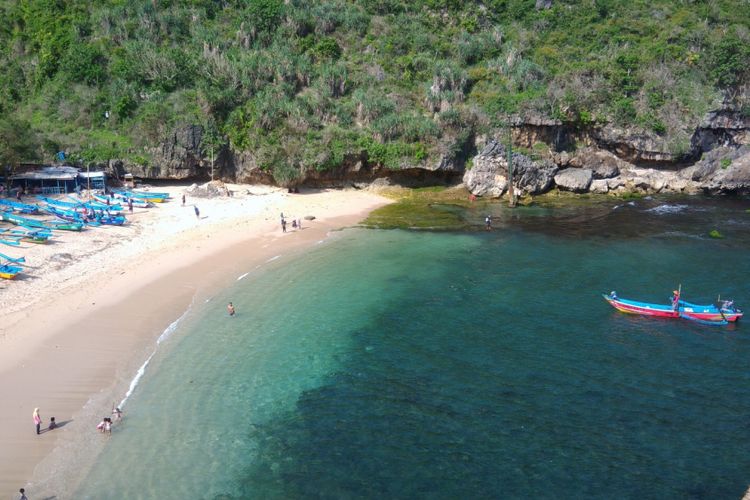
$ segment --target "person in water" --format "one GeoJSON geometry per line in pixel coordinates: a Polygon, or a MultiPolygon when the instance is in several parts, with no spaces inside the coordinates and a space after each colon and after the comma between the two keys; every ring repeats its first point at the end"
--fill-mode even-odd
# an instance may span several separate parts
{"type": "Polygon", "coordinates": [[[230,302],[227,307],[228,314],[231,316],[234,316],[235,314],[235,309],[232,303],[233,302],[230,302]]]}
{"type": "Polygon", "coordinates": [[[487,215],[485,219],[486,229],[488,231],[490,231],[492,228],[492,219],[490,215],[487,215]]]}

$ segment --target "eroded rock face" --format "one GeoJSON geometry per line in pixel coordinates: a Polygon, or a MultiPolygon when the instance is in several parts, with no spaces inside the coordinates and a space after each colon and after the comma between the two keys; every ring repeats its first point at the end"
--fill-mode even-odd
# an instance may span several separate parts
{"type": "Polygon", "coordinates": [[[621,160],[609,151],[599,150],[595,148],[586,148],[576,152],[575,156],[569,159],[568,165],[574,167],[592,169],[592,174],[594,179],[606,179],[616,177],[620,172],[620,166],[627,167],[627,163],[621,160]]]}
{"type": "Polygon", "coordinates": [[[554,177],[554,181],[558,188],[569,191],[581,193],[587,191],[592,183],[593,177],[592,170],[584,168],[567,168],[557,173],[554,177]]]}
{"type": "Polygon", "coordinates": [[[721,109],[708,113],[696,130],[692,138],[691,144],[694,150],[706,152],[723,147],[738,147],[750,144],[750,116],[746,116],[737,106],[725,104],[721,109]]]}
{"type": "MultiPolygon", "coordinates": [[[[474,158],[474,167],[464,174],[463,182],[474,195],[500,197],[508,187],[508,174],[507,153],[505,148],[499,141],[492,139],[486,146],[479,155],[474,158]]],[[[545,192],[552,187],[554,176],[558,169],[556,165],[550,161],[535,162],[523,154],[513,153],[512,157],[513,165],[513,182],[516,189],[520,194],[537,194],[545,192]]]]}
{"type": "Polygon", "coordinates": [[[706,181],[704,181],[705,189],[710,193],[730,192],[735,193],[746,194],[750,193],[750,146],[745,146],[733,154],[720,160],[720,165],[706,181]]]}

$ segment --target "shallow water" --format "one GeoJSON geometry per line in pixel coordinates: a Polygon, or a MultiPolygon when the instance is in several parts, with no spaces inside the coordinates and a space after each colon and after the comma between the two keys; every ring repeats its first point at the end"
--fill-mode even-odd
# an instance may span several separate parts
{"type": "Polygon", "coordinates": [[[687,300],[710,303],[719,294],[747,307],[750,301],[746,278],[750,273],[750,205],[747,201],[690,199],[592,203],[562,208],[522,207],[513,211],[494,207],[495,231],[481,232],[484,213],[454,207],[473,230],[441,233],[349,229],[300,257],[282,257],[236,281],[209,302],[195,306],[158,351],[126,405],[126,418],[116,426],[106,450],[83,483],[75,498],[422,498],[571,497],[738,498],[750,483],[750,460],[744,443],[750,442],[750,374],[746,367],[750,345],[745,325],[718,327],[622,315],[606,304],[599,293],[616,289],[622,297],[663,303],[679,283],[687,300]],[[224,309],[230,299],[239,312],[231,319],[224,309]],[[707,237],[712,228],[723,232],[725,240],[707,237]]]}

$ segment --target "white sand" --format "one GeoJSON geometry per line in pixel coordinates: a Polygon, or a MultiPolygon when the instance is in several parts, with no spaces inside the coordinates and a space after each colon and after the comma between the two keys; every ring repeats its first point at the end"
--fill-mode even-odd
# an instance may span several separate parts
{"type": "MultiPolygon", "coordinates": [[[[36,466],[78,428],[89,423],[78,417],[86,404],[105,391],[119,402],[142,360],[145,350],[196,298],[210,293],[235,278],[238,267],[264,261],[273,255],[310,245],[326,236],[330,230],[358,223],[369,211],[389,201],[375,194],[356,190],[320,190],[288,195],[285,190],[263,186],[229,185],[235,196],[209,199],[188,197],[185,207],[179,201],[185,187],[153,188],[173,194],[169,202],[128,214],[129,224],[122,227],[106,226],[84,230],[80,233],[57,231],[54,244],[41,245],[26,243],[22,248],[2,247],[0,253],[26,257],[25,272],[14,280],[0,282],[0,307],[4,313],[0,333],[0,400],[2,404],[0,436],[0,496],[11,494],[29,482],[36,466]],[[34,408],[39,406],[45,427],[52,414],[65,427],[36,436],[31,417],[34,408]],[[302,219],[304,229],[281,233],[280,213],[291,219],[302,219]],[[200,208],[200,219],[194,215],[194,204],[200,208]],[[316,217],[312,222],[303,219],[307,215],[316,217]]],[[[33,483],[27,493],[33,496],[33,483]]]]}

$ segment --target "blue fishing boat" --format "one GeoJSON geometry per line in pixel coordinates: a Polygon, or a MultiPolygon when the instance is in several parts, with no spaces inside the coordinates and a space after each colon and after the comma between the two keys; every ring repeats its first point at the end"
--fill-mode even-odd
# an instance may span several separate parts
{"type": "Polygon", "coordinates": [[[11,211],[16,213],[25,214],[35,214],[39,213],[39,208],[37,205],[33,205],[11,200],[7,199],[0,198],[0,210],[4,210],[11,211]]]}
{"type": "Polygon", "coordinates": [[[3,254],[0,254],[0,278],[5,279],[12,279],[16,277],[19,273],[23,271],[22,267],[17,264],[25,263],[25,259],[23,257],[17,258],[13,258],[3,254]]]}
{"type": "Polygon", "coordinates": [[[605,300],[617,310],[625,313],[667,318],[678,318],[687,319],[708,324],[718,324],[734,322],[743,316],[742,311],[736,308],[732,301],[724,301],[718,307],[712,304],[706,305],[695,304],[680,299],[680,291],[674,291],[675,297],[671,304],[660,304],[644,302],[621,298],[614,292],[602,295],[605,300]]]}

